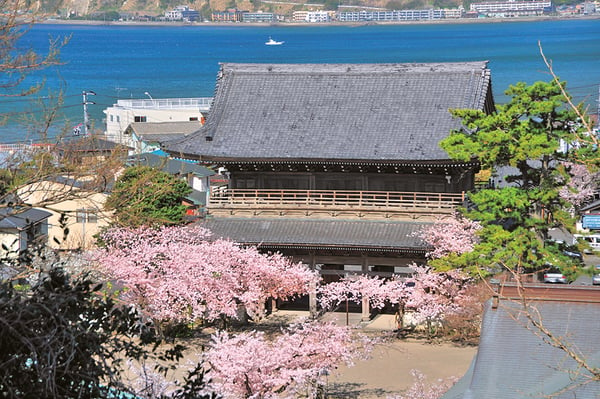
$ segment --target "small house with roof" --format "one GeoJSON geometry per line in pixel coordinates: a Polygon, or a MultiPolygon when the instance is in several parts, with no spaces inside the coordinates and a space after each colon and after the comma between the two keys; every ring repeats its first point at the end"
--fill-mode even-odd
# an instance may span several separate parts
{"type": "Polygon", "coordinates": [[[190,134],[198,130],[201,125],[201,121],[178,121],[174,122],[134,122],[129,125],[125,131],[125,136],[131,137],[131,146],[135,154],[149,153],[160,149],[162,143],[171,140],[190,134]]]}
{"type": "Polygon", "coordinates": [[[19,257],[23,252],[35,245],[43,245],[47,243],[48,239],[48,220],[51,215],[50,212],[40,209],[25,207],[0,207],[0,242],[2,249],[0,252],[0,258],[5,259],[11,259],[19,257]]]}
{"type": "Polygon", "coordinates": [[[478,161],[454,162],[438,145],[454,129],[461,128],[461,122],[450,115],[449,108],[471,108],[490,113],[494,111],[490,72],[485,61],[456,63],[409,64],[222,64],[218,76],[214,101],[205,125],[195,133],[167,142],[162,148],[174,157],[191,159],[224,170],[229,177],[229,186],[211,192],[205,226],[215,233],[243,244],[257,244],[265,250],[281,252],[309,264],[331,279],[353,272],[387,275],[406,271],[408,263],[424,260],[428,248],[413,234],[437,218],[449,215],[464,201],[466,192],[474,187],[474,178],[479,169],[478,161]]]}
{"type": "Polygon", "coordinates": [[[96,236],[112,222],[112,212],[104,210],[104,206],[113,182],[100,183],[96,176],[76,176],[63,175],[29,183],[18,188],[17,193],[21,202],[30,206],[42,207],[49,212],[48,227],[48,247],[61,250],[86,250],[94,247],[96,243],[96,236]]]}

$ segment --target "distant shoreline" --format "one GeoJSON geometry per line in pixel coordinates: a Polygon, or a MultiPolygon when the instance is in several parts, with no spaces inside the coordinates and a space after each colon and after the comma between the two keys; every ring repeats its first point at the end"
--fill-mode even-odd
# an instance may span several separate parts
{"type": "Polygon", "coordinates": [[[275,27],[330,26],[340,26],[401,25],[438,24],[460,24],[483,23],[500,23],[523,22],[546,21],[579,20],[591,20],[600,19],[600,14],[596,15],[558,16],[523,17],[507,18],[468,18],[429,20],[411,21],[376,21],[354,22],[340,22],[336,21],[321,23],[295,22],[262,23],[224,22],[195,22],[191,23],[179,22],[151,21],[114,21],[80,20],[49,19],[39,22],[43,24],[72,25],[115,26],[146,26],[169,27],[230,27],[234,26],[239,27],[267,27],[271,26],[275,27]]]}

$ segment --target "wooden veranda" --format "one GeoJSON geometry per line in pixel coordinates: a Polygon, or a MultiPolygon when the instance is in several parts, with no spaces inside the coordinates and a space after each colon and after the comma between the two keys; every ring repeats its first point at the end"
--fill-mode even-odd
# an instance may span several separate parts
{"type": "Polygon", "coordinates": [[[234,189],[225,188],[211,192],[208,207],[209,214],[224,216],[244,216],[251,215],[255,216],[334,217],[347,216],[357,218],[428,218],[448,215],[465,202],[465,193],[398,192],[374,191],[353,191],[270,189],[234,189]]]}

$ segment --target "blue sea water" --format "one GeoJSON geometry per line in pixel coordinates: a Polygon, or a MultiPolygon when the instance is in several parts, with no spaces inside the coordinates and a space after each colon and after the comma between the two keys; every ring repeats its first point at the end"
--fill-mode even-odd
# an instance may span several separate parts
{"type": "MultiPolygon", "coordinates": [[[[219,62],[297,63],[352,63],[488,61],[492,72],[493,91],[497,103],[507,101],[503,93],[509,85],[519,81],[530,82],[551,79],[540,55],[539,42],[560,78],[567,81],[569,91],[577,102],[585,101],[596,112],[600,80],[600,20],[575,20],[564,20],[453,24],[438,24],[340,26],[331,24],[320,26],[246,26],[235,24],[228,26],[144,26],[35,25],[22,39],[19,46],[43,52],[52,37],[70,36],[70,40],[60,53],[64,65],[34,73],[25,83],[45,81],[47,86],[42,95],[62,87],[65,91],[64,103],[57,125],[75,125],[83,121],[82,91],[92,91],[97,94],[88,99],[94,102],[88,108],[92,122],[98,129],[103,127],[103,110],[122,98],[148,98],[146,92],[154,98],[213,96],[219,62]],[[280,46],[264,46],[269,36],[286,43],[280,46]]],[[[15,124],[19,116],[41,113],[40,105],[13,99],[0,99],[0,112],[12,116],[7,127],[0,128],[0,143],[36,138],[15,124]]]]}

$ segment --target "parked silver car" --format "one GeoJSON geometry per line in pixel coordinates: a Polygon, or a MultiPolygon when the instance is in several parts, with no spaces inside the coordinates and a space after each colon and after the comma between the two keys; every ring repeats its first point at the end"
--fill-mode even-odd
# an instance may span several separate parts
{"type": "Polygon", "coordinates": [[[600,265],[596,265],[595,268],[595,273],[592,278],[592,284],[595,285],[600,285],[600,265]]]}
{"type": "Polygon", "coordinates": [[[569,282],[568,281],[564,275],[560,271],[560,270],[555,267],[551,267],[543,273],[543,282],[546,283],[557,283],[566,284],[569,282]]]}

